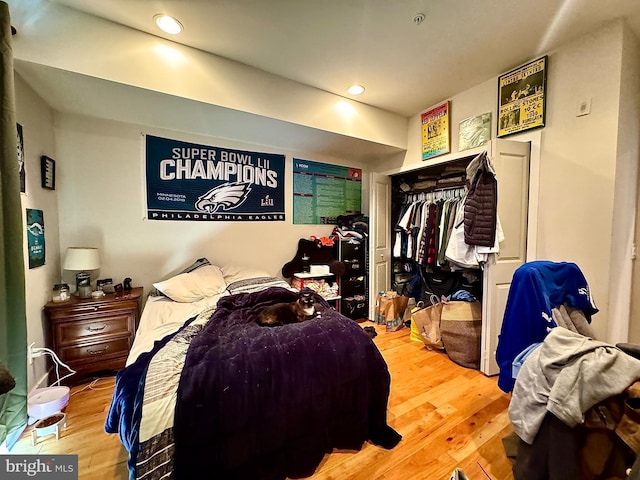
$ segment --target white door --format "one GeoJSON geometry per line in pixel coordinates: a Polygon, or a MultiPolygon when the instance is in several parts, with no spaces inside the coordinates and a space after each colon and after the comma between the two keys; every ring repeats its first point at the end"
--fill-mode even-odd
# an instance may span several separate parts
{"type": "Polygon", "coordinates": [[[506,238],[500,245],[500,253],[493,264],[486,267],[483,276],[483,319],[481,361],[480,370],[487,375],[494,375],[500,372],[495,358],[497,345],[512,277],[516,269],[526,262],[527,244],[527,225],[529,201],[529,169],[530,145],[527,143],[497,139],[492,144],[490,158],[496,171],[498,190],[498,215],[506,238]]]}
{"type": "Polygon", "coordinates": [[[391,274],[391,247],[390,243],[391,235],[391,176],[372,173],[370,180],[370,232],[369,252],[370,256],[369,293],[369,319],[375,322],[375,302],[377,295],[380,291],[389,289],[391,274]]]}

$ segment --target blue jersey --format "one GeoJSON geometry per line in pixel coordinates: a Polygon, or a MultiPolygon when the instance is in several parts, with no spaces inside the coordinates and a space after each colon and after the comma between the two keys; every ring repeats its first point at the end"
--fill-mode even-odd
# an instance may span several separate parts
{"type": "Polygon", "coordinates": [[[588,322],[591,322],[591,315],[598,312],[591,298],[587,282],[577,264],[568,262],[534,261],[524,264],[515,271],[509,291],[503,321],[496,352],[496,359],[500,369],[498,385],[504,392],[511,392],[515,382],[512,376],[512,363],[516,356],[533,343],[542,342],[550,330],[557,326],[552,317],[552,309],[564,304],[570,307],[580,309],[584,312],[588,322]]]}

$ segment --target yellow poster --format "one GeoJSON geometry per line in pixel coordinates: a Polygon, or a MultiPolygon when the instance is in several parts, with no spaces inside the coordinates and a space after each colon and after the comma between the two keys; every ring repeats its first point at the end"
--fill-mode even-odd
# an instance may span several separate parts
{"type": "Polygon", "coordinates": [[[426,112],[421,115],[422,127],[422,159],[424,160],[450,152],[449,103],[448,101],[426,112]]]}

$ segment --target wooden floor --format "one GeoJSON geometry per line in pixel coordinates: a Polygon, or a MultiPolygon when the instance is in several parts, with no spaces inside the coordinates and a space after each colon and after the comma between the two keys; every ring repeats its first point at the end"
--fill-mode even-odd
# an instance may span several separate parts
{"type": "MultiPolygon", "coordinates": [[[[382,326],[376,326],[379,335],[374,340],[387,361],[392,378],[388,415],[389,424],[404,436],[402,441],[390,451],[368,444],[359,452],[335,452],[325,457],[312,479],[321,480],[447,480],[456,467],[462,468],[471,480],[513,480],[510,463],[505,454],[501,439],[512,431],[507,414],[509,396],[497,389],[497,377],[489,378],[477,371],[457,366],[444,353],[426,350],[422,344],[410,341],[408,327],[388,334],[382,326]]],[[[103,427],[114,385],[113,377],[100,380],[90,388],[87,384],[75,386],[67,409],[67,425],[57,442],[54,436],[39,438],[35,447],[31,445],[31,427],[26,430],[13,451],[26,454],[78,454],[80,480],[127,480],[126,452],[115,435],[106,434],[103,427]]],[[[374,323],[364,322],[363,327],[374,323]]]]}

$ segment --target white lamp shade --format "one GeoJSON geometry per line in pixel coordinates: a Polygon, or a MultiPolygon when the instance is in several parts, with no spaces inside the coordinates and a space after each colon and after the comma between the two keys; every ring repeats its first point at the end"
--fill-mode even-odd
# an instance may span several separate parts
{"type": "Polygon", "coordinates": [[[67,250],[63,267],[66,270],[84,271],[91,270],[96,270],[100,268],[98,249],[89,247],[69,247],[67,250]]]}

